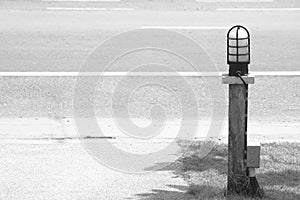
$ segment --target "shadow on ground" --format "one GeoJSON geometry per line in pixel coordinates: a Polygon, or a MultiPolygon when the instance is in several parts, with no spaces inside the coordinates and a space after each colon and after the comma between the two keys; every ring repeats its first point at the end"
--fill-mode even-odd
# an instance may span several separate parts
{"type": "MultiPolygon", "coordinates": [[[[152,170],[160,168],[160,166],[167,166],[160,169],[160,171],[171,171],[175,174],[173,175],[181,177],[189,183],[189,187],[178,186],[170,185],[170,191],[166,190],[154,190],[150,193],[138,194],[137,196],[141,199],[152,200],[161,199],[165,200],[188,199],[212,199],[216,200],[227,199],[249,199],[251,198],[231,197],[224,197],[225,187],[226,189],[227,165],[227,145],[216,145],[208,155],[203,158],[199,157],[202,143],[198,142],[193,144],[189,148],[188,153],[186,153],[174,163],[158,163],[154,166],[147,169],[148,170],[152,170]],[[176,189],[175,191],[171,189],[176,189]]],[[[300,165],[287,161],[278,163],[277,161],[264,160],[265,155],[266,156],[272,157],[272,154],[277,156],[280,149],[287,148],[286,144],[281,144],[285,146],[277,146],[278,152],[270,151],[262,153],[262,170],[257,173],[258,180],[265,193],[265,197],[262,199],[279,200],[287,199],[292,200],[296,200],[300,199],[300,165]],[[268,166],[274,166],[274,168],[270,167],[268,166]]],[[[268,148],[268,144],[264,144],[263,146],[268,148]]]]}
{"type": "Polygon", "coordinates": [[[170,187],[170,190],[165,190],[153,189],[151,193],[147,193],[139,194],[137,196],[144,200],[190,200],[196,198],[192,195],[185,192],[188,190],[188,187],[184,186],[170,185],[167,186],[170,187]]]}

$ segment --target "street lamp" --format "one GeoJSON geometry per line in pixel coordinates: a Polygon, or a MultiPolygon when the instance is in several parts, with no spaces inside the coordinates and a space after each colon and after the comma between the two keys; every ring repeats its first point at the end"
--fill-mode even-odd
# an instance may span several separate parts
{"type": "Polygon", "coordinates": [[[263,197],[263,192],[260,188],[255,175],[255,168],[259,168],[260,145],[254,145],[248,146],[247,142],[248,106],[248,84],[254,84],[254,76],[248,73],[248,66],[250,63],[250,38],[249,31],[243,26],[238,25],[233,27],[228,31],[227,38],[227,62],[229,65],[229,74],[223,74],[222,83],[229,85],[229,103],[228,120],[229,124],[228,153],[228,169],[227,194],[241,194],[250,195],[254,197],[263,197]]]}
{"type": "Polygon", "coordinates": [[[227,62],[230,66],[229,72],[229,76],[236,76],[238,75],[243,76],[248,74],[248,65],[250,62],[250,36],[249,32],[245,27],[238,25],[233,27],[228,31],[227,38],[227,62]]]}

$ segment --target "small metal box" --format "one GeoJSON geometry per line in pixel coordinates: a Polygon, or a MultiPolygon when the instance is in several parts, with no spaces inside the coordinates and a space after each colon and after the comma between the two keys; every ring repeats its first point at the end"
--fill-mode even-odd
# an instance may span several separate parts
{"type": "Polygon", "coordinates": [[[260,144],[256,144],[252,145],[248,145],[247,150],[247,167],[252,168],[259,168],[260,166],[260,148],[261,150],[260,144]]]}

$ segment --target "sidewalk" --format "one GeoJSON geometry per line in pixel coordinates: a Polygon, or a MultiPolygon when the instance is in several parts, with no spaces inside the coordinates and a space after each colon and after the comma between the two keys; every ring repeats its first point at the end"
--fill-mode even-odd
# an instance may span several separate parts
{"type": "Polygon", "coordinates": [[[192,199],[185,193],[188,185],[182,178],[174,174],[174,169],[168,169],[160,171],[150,171],[140,174],[128,174],[112,170],[100,164],[87,153],[81,144],[59,143],[54,143],[50,145],[38,144],[0,144],[0,199],[7,200],[16,200],[20,199],[25,200],[37,199],[44,200],[77,200],[106,200],[163,199],[167,200],[176,199],[192,199]]]}
{"type": "MultiPolygon", "coordinates": [[[[17,119],[0,119],[0,140],[4,140],[27,139],[75,139],[82,138],[99,137],[99,134],[91,133],[87,127],[86,131],[79,135],[76,130],[75,122],[71,119],[62,119],[62,120],[43,118],[19,118],[17,119]]],[[[248,128],[248,140],[251,141],[270,142],[277,141],[300,141],[299,135],[300,133],[300,124],[296,123],[270,123],[249,121],[248,128]]],[[[125,139],[131,137],[122,133],[116,125],[113,119],[105,118],[101,119],[97,119],[104,136],[108,138],[121,138],[125,139]]],[[[172,139],[176,138],[181,122],[173,120],[166,123],[164,130],[158,135],[152,138],[153,140],[158,139],[172,139]]],[[[210,120],[203,120],[199,122],[199,127],[195,137],[198,139],[206,139],[210,124],[210,120]]],[[[225,120],[223,128],[217,139],[225,142],[227,141],[228,129],[227,123],[225,120]]],[[[138,124],[148,125],[149,122],[139,119],[133,120],[138,124]]],[[[187,131],[188,127],[186,127],[187,131]]]]}

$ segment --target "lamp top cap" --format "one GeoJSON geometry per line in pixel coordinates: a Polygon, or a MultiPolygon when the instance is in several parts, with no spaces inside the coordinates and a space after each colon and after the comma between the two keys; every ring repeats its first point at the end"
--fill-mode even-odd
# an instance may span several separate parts
{"type": "Polygon", "coordinates": [[[242,38],[246,39],[249,38],[249,34],[250,35],[248,30],[244,27],[240,25],[237,25],[233,27],[228,31],[227,37],[231,39],[244,39],[242,38]]]}

